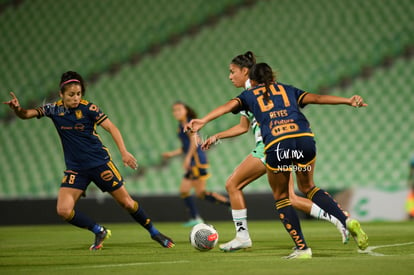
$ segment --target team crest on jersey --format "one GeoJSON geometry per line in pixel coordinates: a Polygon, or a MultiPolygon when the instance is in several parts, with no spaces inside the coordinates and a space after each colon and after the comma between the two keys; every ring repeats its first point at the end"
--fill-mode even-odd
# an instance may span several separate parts
{"type": "Polygon", "coordinates": [[[83,118],[83,114],[81,110],[76,110],[75,113],[75,115],[78,120],[83,118]]]}
{"type": "Polygon", "coordinates": [[[101,178],[105,181],[109,181],[113,179],[114,175],[112,171],[110,170],[106,170],[104,171],[100,174],[101,178]]]}

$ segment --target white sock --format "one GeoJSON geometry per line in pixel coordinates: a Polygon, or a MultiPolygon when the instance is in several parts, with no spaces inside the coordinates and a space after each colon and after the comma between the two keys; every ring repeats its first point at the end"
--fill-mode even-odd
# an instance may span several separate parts
{"type": "Polygon", "coordinates": [[[232,210],[232,215],[236,230],[236,237],[237,237],[243,240],[246,240],[250,238],[247,225],[247,209],[242,209],[240,210],[232,210]]]}
{"type": "Polygon", "coordinates": [[[330,222],[336,226],[338,229],[339,227],[337,226],[342,226],[342,223],[334,216],[329,214],[314,203],[313,203],[311,208],[310,215],[315,218],[319,220],[325,220],[330,222]]]}

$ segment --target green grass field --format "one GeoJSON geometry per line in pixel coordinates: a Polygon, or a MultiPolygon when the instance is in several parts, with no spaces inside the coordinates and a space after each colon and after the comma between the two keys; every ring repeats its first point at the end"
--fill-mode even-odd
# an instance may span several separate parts
{"type": "MultiPolygon", "coordinates": [[[[112,237],[106,241],[104,250],[92,252],[87,250],[93,239],[93,235],[87,231],[67,225],[49,226],[28,226],[0,227],[0,274],[111,274],[289,274],[414,274],[414,222],[392,223],[366,223],[362,225],[369,236],[370,242],[369,253],[359,254],[353,241],[346,245],[341,243],[339,234],[333,226],[326,222],[304,221],[302,225],[307,241],[313,251],[313,260],[285,260],[280,258],[289,253],[293,243],[278,221],[270,222],[249,222],[249,227],[253,241],[253,248],[249,251],[242,251],[231,253],[223,253],[216,248],[208,252],[199,252],[192,248],[188,241],[189,229],[181,227],[179,223],[158,223],[158,228],[176,241],[176,247],[172,249],[164,249],[150,239],[145,231],[132,223],[107,225],[112,231],[112,237]]],[[[212,223],[217,228],[222,242],[231,239],[234,235],[232,222],[218,222],[212,223]]]]}

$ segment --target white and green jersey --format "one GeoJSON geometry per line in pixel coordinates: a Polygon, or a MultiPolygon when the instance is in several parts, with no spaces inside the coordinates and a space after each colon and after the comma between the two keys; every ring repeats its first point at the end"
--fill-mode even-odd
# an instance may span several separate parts
{"type": "Polygon", "coordinates": [[[255,138],[256,146],[258,143],[262,143],[263,141],[260,128],[254,116],[251,112],[241,111],[240,114],[246,117],[250,122],[251,128],[255,138]]]}

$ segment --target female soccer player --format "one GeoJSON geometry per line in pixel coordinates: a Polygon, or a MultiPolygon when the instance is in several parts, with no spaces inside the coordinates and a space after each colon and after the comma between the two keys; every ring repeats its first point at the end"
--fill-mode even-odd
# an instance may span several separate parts
{"type": "MultiPolygon", "coordinates": [[[[260,131],[260,128],[251,112],[241,111],[240,123],[225,131],[216,134],[206,140],[202,145],[202,149],[208,149],[220,139],[228,138],[240,135],[245,133],[251,128],[255,137],[256,146],[250,154],[235,169],[226,182],[226,189],[229,195],[232,208],[232,214],[237,236],[232,240],[219,246],[222,251],[234,251],[251,247],[252,243],[248,230],[247,219],[247,209],[242,190],[250,183],[266,173],[264,150],[264,145],[260,131]]],[[[297,196],[294,192],[294,187],[293,176],[289,181],[289,196],[293,207],[318,219],[323,219],[331,222],[337,227],[342,236],[343,243],[348,243],[348,232],[346,228],[336,217],[325,212],[317,205],[308,199],[297,196]]],[[[237,89],[241,87],[246,89],[250,88],[249,73],[250,69],[256,64],[255,56],[250,50],[244,54],[234,57],[230,64],[230,73],[229,78],[237,89]]]]}
{"type": "Polygon", "coordinates": [[[190,220],[183,225],[187,227],[190,227],[203,222],[195,204],[193,196],[191,194],[191,189],[194,188],[197,197],[214,203],[218,203],[230,206],[229,200],[225,197],[216,193],[206,191],[206,181],[209,176],[207,169],[209,165],[207,159],[205,152],[201,150],[200,143],[200,139],[197,133],[184,133],[183,128],[190,120],[197,117],[196,112],[190,107],[184,103],[180,102],[176,102],[173,106],[173,116],[179,123],[177,132],[182,145],[181,147],[173,151],[163,153],[162,156],[166,159],[183,154],[185,154],[183,165],[185,173],[180,186],[180,194],[190,214],[190,220]]]}
{"type": "Polygon", "coordinates": [[[185,130],[197,131],[210,121],[229,112],[238,112],[242,110],[252,112],[259,124],[265,146],[266,160],[266,170],[276,203],[276,207],[279,217],[297,247],[287,258],[312,258],[312,251],[307,245],[302,233],[299,220],[289,199],[289,182],[293,165],[297,175],[300,190],[327,212],[331,212],[347,225],[348,230],[356,239],[359,248],[364,249],[368,246],[368,237],[362,230],[358,221],[347,219],[332,198],[323,191],[315,186],[313,180],[313,175],[316,153],[315,142],[307,120],[299,108],[309,104],[344,104],[356,107],[363,107],[367,106],[358,94],[350,98],[346,98],[328,95],[319,95],[308,93],[294,87],[275,82],[273,71],[267,63],[259,63],[250,70],[249,77],[254,88],[246,90],[233,100],[217,108],[201,119],[194,119],[187,124],[185,130]]]}
{"type": "Polygon", "coordinates": [[[143,226],[150,234],[152,239],[156,241],[162,246],[166,248],[174,247],[174,242],[169,238],[158,231],[137,201],[133,200],[123,185],[123,179],[115,165],[112,161],[108,150],[102,143],[96,131],[96,126],[101,126],[111,134],[122,156],[123,164],[137,170],[137,162],[133,155],[127,151],[123,139],[119,130],[99,108],[98,106],[83,99],[85,92],[85,86],[82,78],[77,72],[69,71],[62,74],[60,85],[60,100],[52,104],[47,104],[36,109],[23,109],[14,93],[10,93],[13,99],[4,103],[10,106],[18,117],[22,119],[40,118],[46,116],[52,119],[62,142],[66,167],[57,200],[57,214],[71,224],[92,231],[95,235],[95,241],[89,250],[98,250],[102,248],[104,240],[111,236],[111,231],[96,222],[78,210],[74,210],[76,203],[92,181],[104,192],[109,192],[118,203],[129,212],[133,219],[143,226]]]}

